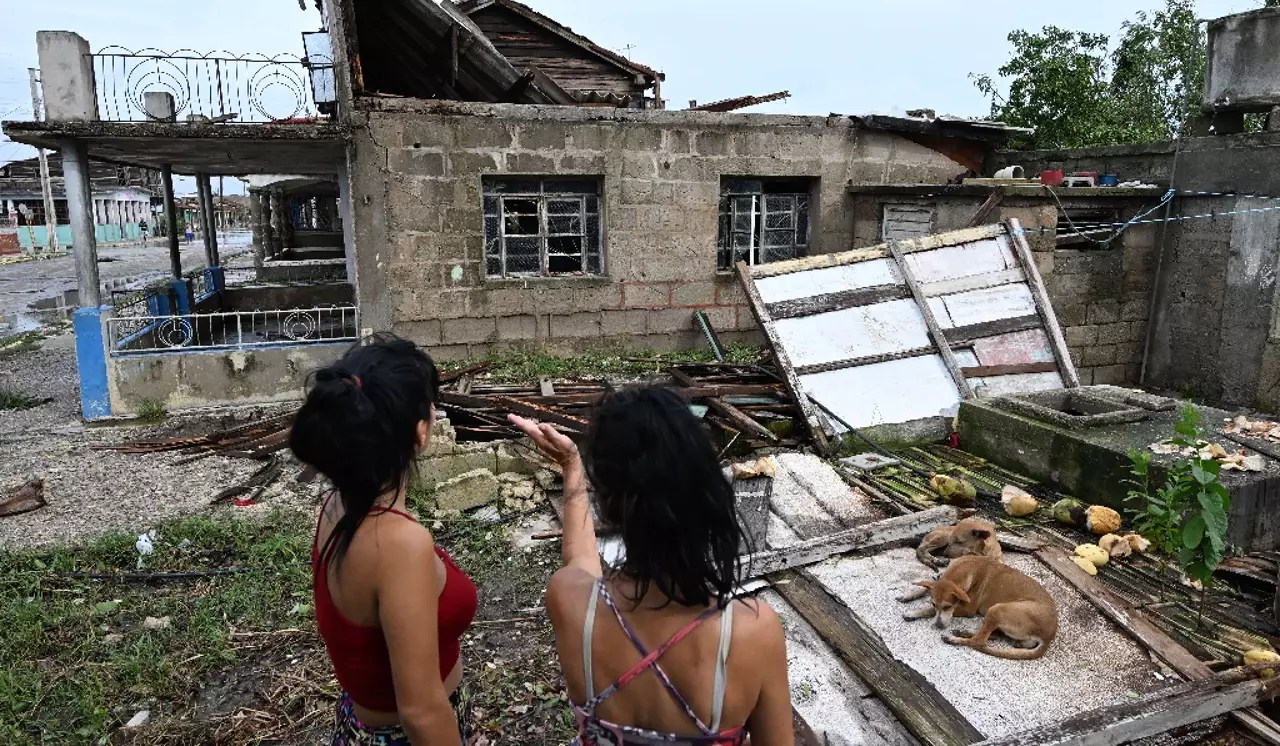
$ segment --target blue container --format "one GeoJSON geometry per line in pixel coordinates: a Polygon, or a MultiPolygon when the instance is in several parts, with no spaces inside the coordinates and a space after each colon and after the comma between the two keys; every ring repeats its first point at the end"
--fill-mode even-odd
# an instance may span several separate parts
{"type": "Polygon", "coordinates": [[[1107,173],[1100,176],[1098,180],[1098,186],[1109,187],[1113,187],[1119,185],[1119,175],[1107,173]]]}

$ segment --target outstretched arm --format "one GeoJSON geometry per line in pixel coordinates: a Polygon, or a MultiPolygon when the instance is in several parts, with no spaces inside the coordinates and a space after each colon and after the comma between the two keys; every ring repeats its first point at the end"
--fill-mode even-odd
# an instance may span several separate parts
{"type": "Polygon", "coordinates": [[[585,469],[576,445],[552,425],[509,414],[509,421],[528,436],[540,450],[556,461],[562,471],[564,487],[564,500],[562,558],[564,566],[581,569],[596,577],[602,576],[602,567],[588,495],[585,469]]]}

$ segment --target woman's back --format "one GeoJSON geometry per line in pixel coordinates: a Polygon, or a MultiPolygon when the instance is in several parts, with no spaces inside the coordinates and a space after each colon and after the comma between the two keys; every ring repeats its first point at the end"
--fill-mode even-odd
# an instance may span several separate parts
{"type": "MultiPolygon", "coordinates": [[[[712,610],[705,619],[656,661],[677,691],[679,698],[669,691],[651,665],[601,702],[594,713],[599,719],[672,734],[695,737],[705,734],[683,709],[684,702],[705,726],[722,733],[741,729],[757,708],[767,676],[785,679],[785,671],[772,670],[761,661],[777,660],[776,652],[768,649],[783,647],[776,614],[764,604],[738,601],[733,603],[718,723],[714,722],[717,701],[716,666],[721,650],[724,613],[712,610]]],[[[710,608],[663,604],[662,595],[652,588],[639,605],[629,600],[635,593],[635,583],[605,581],[605,590],[637,640],[632,640],[607,603],[598,600],[590,633],[593,692],[588,692],[584,647],[585,622],[596,585],[590,574],[569,568],[556,574],[548,590],[548,605],[571,701],[583,704],[628,673],[644,656],[636,643],[649,652],[660,647],[710,608]]]]}

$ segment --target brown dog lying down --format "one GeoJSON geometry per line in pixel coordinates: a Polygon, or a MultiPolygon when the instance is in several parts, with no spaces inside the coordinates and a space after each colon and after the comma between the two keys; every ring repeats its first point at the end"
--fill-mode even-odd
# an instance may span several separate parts
{"type": "Polygon", "coordinates": [[[998,559],[1002,556],[1002,550],[996,535],[995,526],[990,522],[975,518],[965,518],[950,526],[936,529],[928,533],[916,550],[917,558],[924,564],[935,569],[945,567],[952,559],[970,555],[978,555],[998,559]]]}
{"type": "Polygon", "coordinates": [[[969,556],[956,559],[937,581],[918,581],[919,589],[912,589],[898,598],[905,603],[927,595],[931,596],[931,606],[903,615],[909,620],[933,617],[937,627],[947,628],[953,617],[985,616],[981,628],[971,637],[961,637],[947,630],[942,636],[947,643],[967,646],[996,657],[1021,660],[1035,659],[1044,655],[1057,633],[1058,619],[1055,602],[1038,582],[1017,570],[988,557],[969,556]],[[1017,649],[993,648],[987,645],[989,637],[998,631],[1010,638],[1017,649]]]}

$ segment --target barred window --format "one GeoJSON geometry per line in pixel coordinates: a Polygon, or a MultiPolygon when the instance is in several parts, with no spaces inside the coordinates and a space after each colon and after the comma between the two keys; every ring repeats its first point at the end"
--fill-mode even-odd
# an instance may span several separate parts
{"type": "Polygon", "coordinates": [[[808,179],[774,179],[724,178],[721,184],[720,214],[717,265],[719,270],[730,270],[738,261],[745,261],[752,265],[795,258],[806,254],[809,243],[810,223],[809,210],[812,181],[808,179]]]}
{"type": "Polygon", "coordinates": [[[483,185],[486,277],[576,275],[601,275],[604,271],[601,245],[600,184],[599,179],[531,178],[485,178],[483,185]]]}

